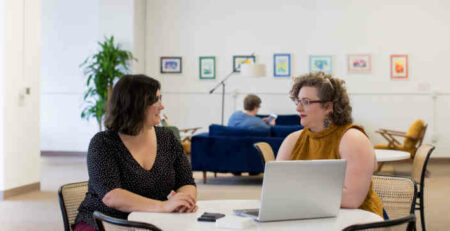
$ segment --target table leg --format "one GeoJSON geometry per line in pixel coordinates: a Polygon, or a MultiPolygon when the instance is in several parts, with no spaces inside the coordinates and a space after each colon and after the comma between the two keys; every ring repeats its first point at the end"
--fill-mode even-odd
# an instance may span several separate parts
{"type": "Polygon", "coordinates": [[[203,171],[203,184],[206,184],[207,176],[207,172],[205,171],[203,171]]]}
{"type": "Polygon", "coordinates": [[[376,165],[378,165],[376,171],[374,172],[379,173],[380,172],[384,164],[384,162],[380,162],[376,165]]]}

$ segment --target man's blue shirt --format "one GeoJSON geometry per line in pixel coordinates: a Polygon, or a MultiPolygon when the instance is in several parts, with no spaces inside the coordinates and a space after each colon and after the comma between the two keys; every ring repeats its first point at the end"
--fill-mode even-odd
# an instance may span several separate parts
{"type": "Polygon", "coordinates": [[[241,111],[237,111],[233,113],[229,119],[228,124],[228,126],[233,127],[250,129],[265,128],[269,129],[270,125],[263,121],[261,118],[254,116],[249,115],[241,111]]]}

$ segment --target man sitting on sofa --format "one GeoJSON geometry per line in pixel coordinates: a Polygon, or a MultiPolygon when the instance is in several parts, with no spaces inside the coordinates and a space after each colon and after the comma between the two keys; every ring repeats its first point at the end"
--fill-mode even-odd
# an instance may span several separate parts
{"type": "Polygon", "coordinates": [[[275,119],[267,123],[268,118],[264,118],[262,119],[256,116],[259,110],[261,102],[261,99],[257,96],[253,94],[250,94],[245,97],[244,102],[244,111],[237,111],[232,114],[228,122],[228,126],[233,127],[250,129],[265,128],[269,129],[271,124],[273,127],[275,124],[275,119]]]}

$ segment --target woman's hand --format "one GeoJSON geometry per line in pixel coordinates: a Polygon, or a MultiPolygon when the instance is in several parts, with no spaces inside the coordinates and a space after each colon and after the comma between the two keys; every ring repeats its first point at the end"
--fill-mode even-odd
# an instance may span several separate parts
{"type": "Polygon", "coordinates": [[[164,212],[183,212],[181,213],[190,212],[195,212],[197,209],[196,202],[194,198],[190,195],[186,193],[181,192],[175,193],[177,192],[171,192],[169,199],[166,201],[164,201],[162,206],[164,212]]]}

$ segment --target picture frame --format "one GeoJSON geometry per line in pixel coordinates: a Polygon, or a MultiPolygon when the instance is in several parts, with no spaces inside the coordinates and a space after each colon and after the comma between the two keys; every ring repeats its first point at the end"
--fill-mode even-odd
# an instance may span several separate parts
{"type": "Polygon", "coordinates": [[[215,74],[216,70],[215,63],[215,57],[213,56],[202,56],[204,57],[199,57],[199,78],[202,79],[215,79],[215,74]]]}
{"type": "Polygon", "coordinates": [[[163,74],[170,73],[168,74],[175,73],[182,73],[182,57],[170,56],[166,56],[164,57],[160,57],[160,73],[165,73],[163,74]]]}
{"type": "Polygon", "coordinates": [[[408,79],[408,55],[400,54],[401,55],[395,54],[397,55],[391,55],[390,57],[391,63],[390,61],[391,79],[408,79]]]}
{"type": "Polygon", "coordinates": [[[273,59],[274,65],[273,67],[274,77],[290,77],[291,75],[291,55],[286,53],[284,54],[274,54],[273,59]]]}
{"type": "Polygon", "coordinates": [[[317,72],[321,71],[328,74],[332,74],[333,72],[333,56],[329,55],[310,55],[309,62],[309,68],[310,72],[317,72]]]}
{"type": "Polygon", "coordinates": [[[371,54],[350,54],[348,55],[347,56],[348,68],[348,72],[351,73],[370,73],[372,68],[371,58],[371,54]]]}
{"type": "Polygon", "coordinates": [[[248,56],[236,55],[238,56],[233,56],[233,72],[235,72],[239,73],[240,71],[240,65],[244,63],[247,64],[254,64],[255,62],[255,56],[248,56]]]}

